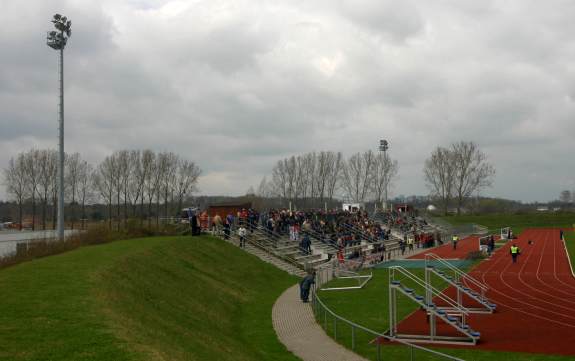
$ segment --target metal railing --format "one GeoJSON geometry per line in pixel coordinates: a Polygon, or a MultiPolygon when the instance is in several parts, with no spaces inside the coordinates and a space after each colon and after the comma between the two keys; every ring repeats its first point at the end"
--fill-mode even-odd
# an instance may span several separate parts
{"type": "Polygon", "coordinates": [[[394,361],[399,360],[422,361],[437,361],[441,360],[464,361],[464,360],[447,354],[404,341],[392,338],[383,333],[375,331],[351,321],[337,314],[327,307],[314,290],[312,297],[312,307],[316,320],[329,336],[344,346],[369,358],[376,361],[387,360],[394,361]]]}

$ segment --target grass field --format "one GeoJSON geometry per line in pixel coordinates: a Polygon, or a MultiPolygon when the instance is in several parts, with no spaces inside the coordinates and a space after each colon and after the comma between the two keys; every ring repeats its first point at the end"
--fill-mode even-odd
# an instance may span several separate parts
{"type": "MultiPolygon", "coordinates": [[[[349,320],[378,332],[385,332],[388,328],[388,269],[376,269],[372,280],[368,283],[364,289],[343,291],[320,291],[319,296],[326,305],[337,314],[349,320]]],[[[562,361],[573,360],[572,357],[499,352],[480,351],[461,349],[435,348],[441,352],[470,361],[562,361]]],[[[371,360],[376,360],[376,347],[369,343],[374,337],[356,329],[356,352],[371,360]]],[[[409,351],[406,347],[385,345],[382,350],[383,360],[409,360],[409,351]]],[[[340,322],[337,326],[337,341],[351,349],[351,328],[340,322]]],[[[406,299],[399,297],[398,302],[398,319],[402,319],[416,309],[417,305],[406,299]]],[[[334,327],[332,319],[328,317],[326,323],[321,313],[319,321],[326,328],[329,335],[334,338],[334,327]]],[[[416,360],[442,360],[438,357],[427,355],[421,351],[416,351],[416,360]]],[[[423,292],[418,287],[402,281],[422,296],[423,292]]],[[[423,274],[422,269],[409,270],[422,278],[423,274]]],[[[433,284],[437,287],[441,287],[441,282],[433,284]]]]}
{"type": "Polygon", "coordinates": [[[564,233],[566,248],[570,258],[572,269],[575,270],[575,234],[574,230],[569,232],[564,233]]]}
{"type": "Polygon", "coordinates": [[[471,215],[449,216],[439,218],[455,225],[474,223],[485,226],[492,232],[497,233],[504,227],[511,227],[513,231],[516,235],[523,231],[524,229],[534,227],[555,227],[572,228],[575,223],[575,213],[567,212],[552,213],[543,212],[539,213],[519,214],[501,214],[479,215],[471,215]]]}
{"type": "Polygon", "coordinates": [[[296,279],[222,241],[207,237],[157,237],[115,242],[103,245],[86,247],[70,252],[25,263],[0,271],[0,360],[293,360],[297,359],[280,344],[272,327],[271,310],[273,303],[283,290],[294,283],[296,279]]]}

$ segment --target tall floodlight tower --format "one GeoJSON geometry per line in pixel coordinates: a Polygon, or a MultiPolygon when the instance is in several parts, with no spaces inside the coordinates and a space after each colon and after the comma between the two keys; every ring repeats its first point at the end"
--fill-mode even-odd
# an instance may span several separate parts
{"type": "MultiPolygon", "coordinates": [[[[379,150],[384,153],[383,154],[383,163],[382,165],[384,168],[387,167],[387,156],[386,152],[388,149],[389,145],[387,140],[381,139],[383,140],[380,140],[379,150]]],[[[384,196],[384,200],[383,209],[387,211],[388,193],[388,181],[387,179],[385,183],[384,196]]]]}
{"type": "Polygon", "coordinates": [[[57,14],[53,16],[52,22],[57,30],[48,32],[47,41],[47,45],[52,48],[59,51],[59,105],[58,109],[59,119],[59,148],[58,171],[58,199],[57,222],[57,233],[59,239],[64,239],[64,88],[63,84],[64,72],[64,49],[68,39],[71,35],[71,21],[64,16],[57,14]]]}

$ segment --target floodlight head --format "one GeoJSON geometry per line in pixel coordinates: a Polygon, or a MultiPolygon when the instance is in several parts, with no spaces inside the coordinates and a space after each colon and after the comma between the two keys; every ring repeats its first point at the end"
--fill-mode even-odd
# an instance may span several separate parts
{"type": "Polygon", "coordinates": [[[67,37],[71,37],[71,20],[68,20],[67,17],[63,16],[59,14],[55,14],[52,21],[57,31],[52,31],[48,33],[47,45],[56,50],[61,50],[65,48],[67,41],[67,37]]]}

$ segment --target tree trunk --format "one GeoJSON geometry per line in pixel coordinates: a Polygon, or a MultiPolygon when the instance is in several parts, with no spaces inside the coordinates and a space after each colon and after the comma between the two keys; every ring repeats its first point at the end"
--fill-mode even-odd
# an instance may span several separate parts
{"type": "Polygon", "coordinates": [[[23,211],[23,205],[22,198],[19,198],[19,230],[22,231],[23,211]]]}

